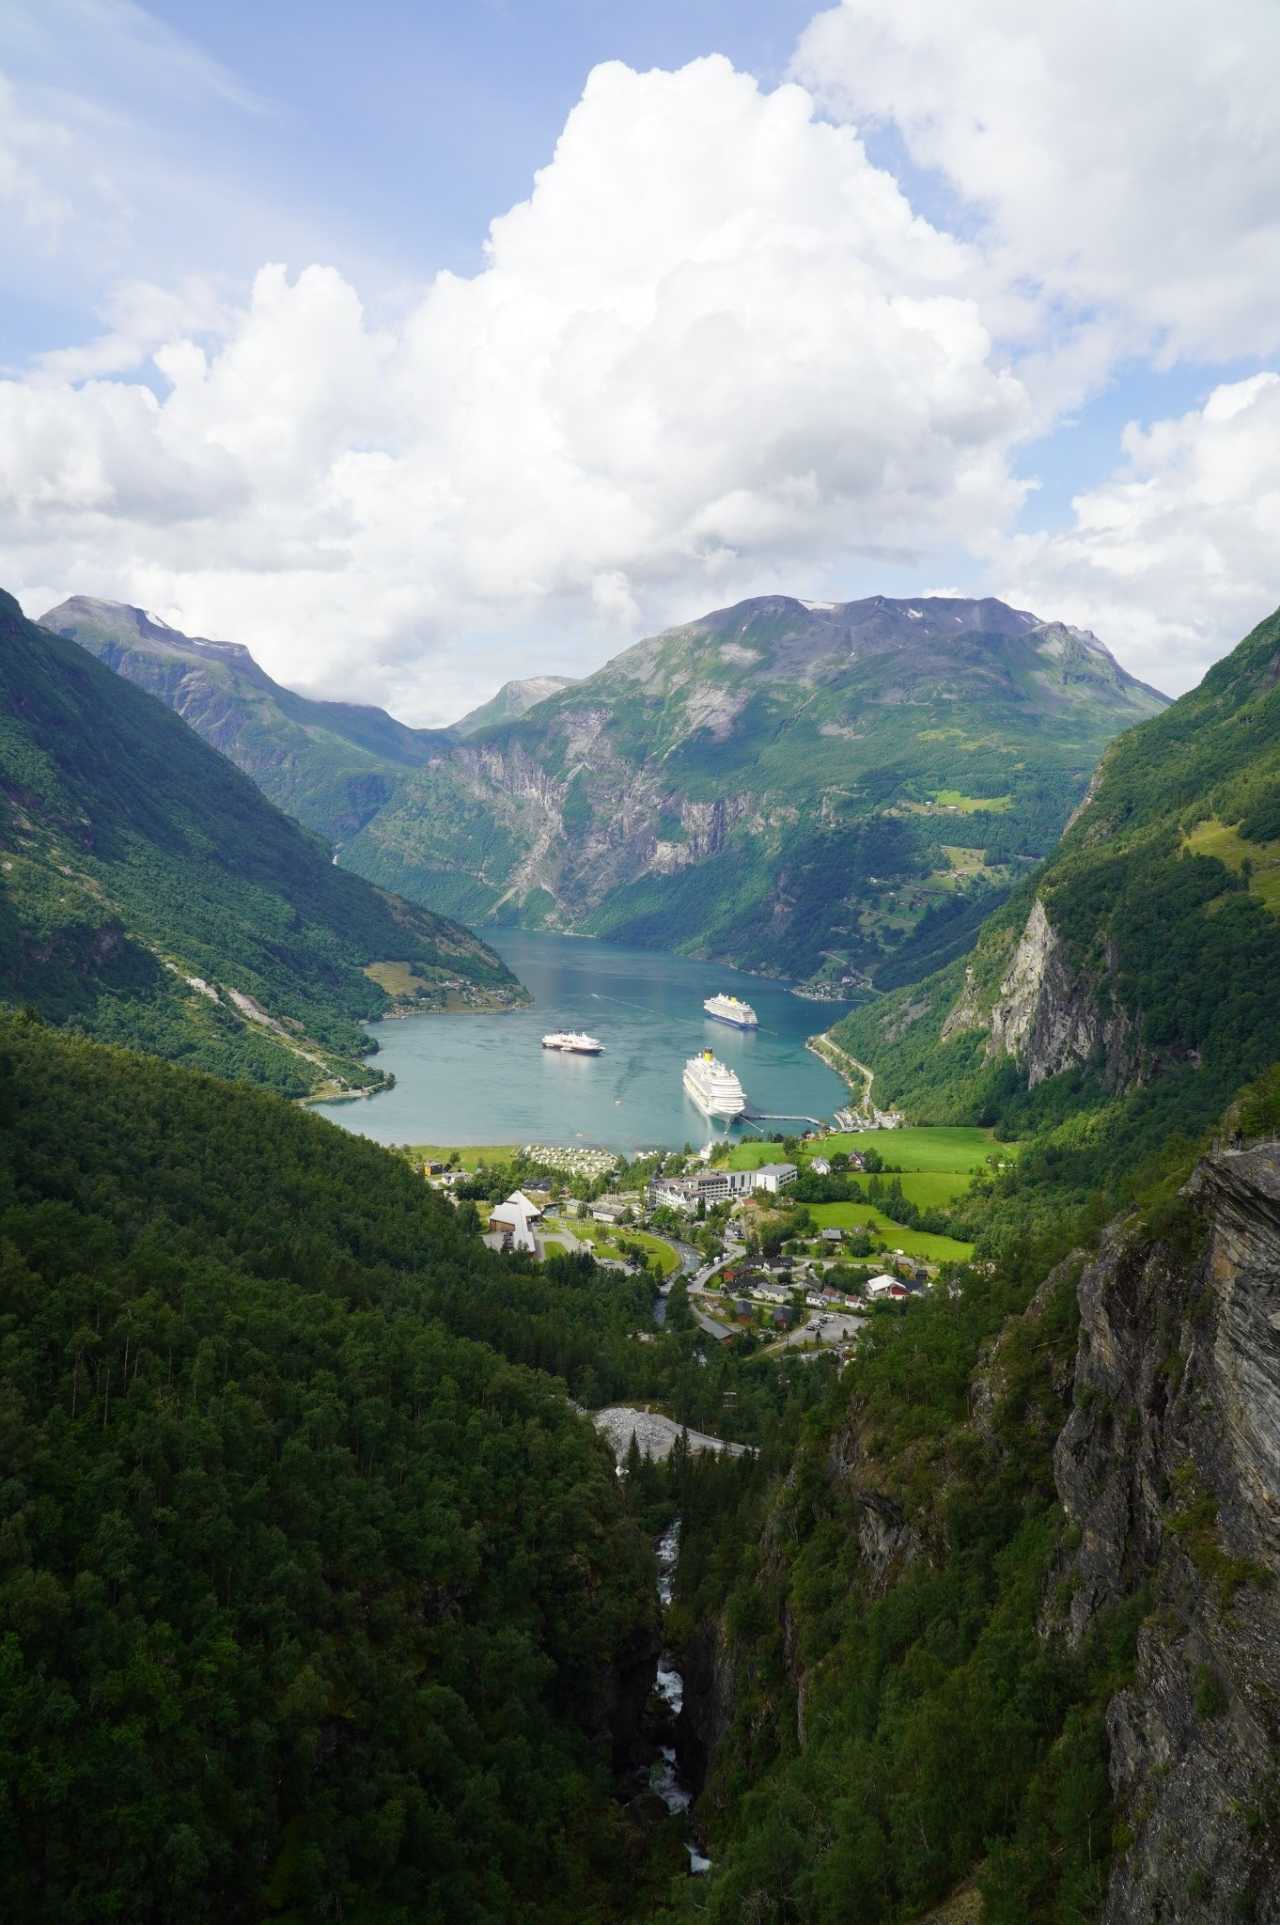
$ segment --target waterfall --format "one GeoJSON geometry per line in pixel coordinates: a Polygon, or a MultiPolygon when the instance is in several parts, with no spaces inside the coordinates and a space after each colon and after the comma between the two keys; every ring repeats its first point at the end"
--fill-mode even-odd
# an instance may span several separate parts
{"type": "MultiPolygon", "coordinates": [[[[659,1748],[659,1759],[650,1769],[650,1786],[671,1813],[687,1814],[692,1801],[692,1793],[681,1779],[674,1746],[664,1745],[659,1748]]],[[[656,1546],[658,1566],[657,1590],[659,1601],[665,1611],[672,1601],[680,1543],[680,1522],[678,1518],[660,1537],[656,1546]]],[[[656,1688],[673,1719],[679,1716],[683,1706],[684,1680],[669,1651],[660,1653],[656,1677],[656,1688]]],[[[711,1868],[711,1861],[700,1851],[696,1839],[686,1839],[691,1875],[706,1874],[711,1868]]]]}

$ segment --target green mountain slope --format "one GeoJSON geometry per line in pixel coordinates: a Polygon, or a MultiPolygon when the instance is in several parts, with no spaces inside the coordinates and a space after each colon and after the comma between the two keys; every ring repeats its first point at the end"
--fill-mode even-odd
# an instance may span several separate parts
{"type": "MultiPolygon", "coordinates": [[[[538,1919],[556,1925],[629,1916],[641,1842],[612,1799],[611,1752],[625,1756],[656,1656],[652,1553],[621,1503],[612,1460],[554,1380],[449,1331],[452,1301],[522,1326],[529,1349],[552,1323],[555,1283],[493,1257],[403,1162],[269,1096],[8,1018],[0,1025],[0,1913],[36,1925],[210,1921],[230,1925],[357,1919],[368,1925],[538,1919]]],[[[598,1276],[577,1292],[586,1315],[611,1286],[598,1276]]]]}
{"type": "Polygon", "coordinates": [[[278,807],[334,841],[346,840],[390,798],[406,771],[421,766],[447,736],[408,728],[379,708],[307,699],[271,680],[242,645],[188,637],[133,606],[76,595],[43,615],[41,625],[73,640],[117,672],[174,708],[202,737],[243,769],[278,807]]]}
{"type": "Polygon", "coordinates": [[[470,737],[488,728],[520,719],[532,708],[572,685],[572,678],[548,675],[527,678],[506,682],[491,699],[470,712],[451,726],[449,733],[458,737],[470,737]]]}
{"type": "Polygon", "coordinates": [[[428,904],[468,918],[564,928],[733,960],[749,967],[836,983],[903,980],[967,946],[982,915],[1055,840],[1108,740],[1165,700],[1128,676],[1094,638],[990,601],[876,599],[830,607],[777,597],[746,602],[639,644],[511,723],[436,751],[343,851],[343,864],[428,904]]]}
{"type": "Polygon", "coordinates": [[[874,1071],[876,1099],[900,1102],[917,1118],[1002,1121],[1013,1132],[1058,1121],[1061,1151],[1087,1164],[1087,1149],[1134,1129],[1154,1144],[1170,1128],[1193,1136],[1238,1085],[1280,1054],[1280,650],[1280,614],[1262,624],[1190,694],[1114,743],[1105,758],[1088,802],[1045,867],[985,924],[970,958],[852,1014],[831,1033],[834,1041],[874,1071]]]}
{"type": "Polygon", "coordinates": [[[972,957],[849,1016],[832,1033],[916,1119],[985,1120],[1023,1138],[1020,1154],[970,1198],[979,1259],[901,1313],[878,1311],[796,1453],[733,1490],[718,1467],[694,1467],[681,1495],[685,1542],[676,1601],[686,1685],[685,1744],[708,1771],[697,1810],[716,1869],[704,1890],[671,1906],[667,1919],[806,1925],[1210,1925],[1280,1916],[1275,1750],[1280,1742],[1280,1383],[1274,1323],[1280,1291],[1280,621],[1267,620],[1191,694],[1111,746],[1090,799],[1049,863],[985,924],[972,957]]]}
{"type": "Polygon", "coordinates": [[[376,890],[334,866],[325,848],[267,802],[257,788],[160,703],[98,663],[76,645],[24,620],[12,597],[0,597],[0,995],[107,1039],[126,1041],[227,1074],[246,1075],[294,1094],[335,1086],[372,1087],[382,1078],[359,1060],[370,1047],[359,1023],[388,1011],[393,1000],[365,970],[387,962],[404,965],[388,977],[416,1007],[438,1007],[454,1001],[508,1002],[522,993],[502,962],[463,928],[376,890]]]}

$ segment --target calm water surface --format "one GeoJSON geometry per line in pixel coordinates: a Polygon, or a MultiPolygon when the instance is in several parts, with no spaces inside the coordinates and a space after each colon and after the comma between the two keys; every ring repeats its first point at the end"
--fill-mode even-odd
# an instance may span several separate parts
{"type": "Polygon", "coordinates": [[[844,1084],[803,1046],[806,1038],[836,1021],[845,1006],[810,1003],[787,994],[783,986],[714,965],[582,939],[506,931],[485,936],[535,997],[532,1008],[509,1012],[425,1016],[377,1025],[378,1066],[396,1074],[396,1089],[370,1100],[316,1106],[343,1127],[385,1143],[593,1143],[624,1151],[705,1141],[712,1130],[680,1085],[684,1061],[708,1045],[738,1074],[754,1110],[827,1120],[845,1098],[844,1084]],[[701,1002],[715,992],[734,992],[756,1007],[761,1029],[747,1034],[705,1017],[701,1002]],[[539,1047],[543,1032],[583,1028],[603,1042],[606,1054],[597,1058],[562,1056],[539,1047]]]}

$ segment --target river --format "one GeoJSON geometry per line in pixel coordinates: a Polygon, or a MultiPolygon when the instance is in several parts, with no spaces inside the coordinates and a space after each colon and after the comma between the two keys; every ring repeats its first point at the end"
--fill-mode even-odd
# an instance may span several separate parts
{"type": "Polygon", "coordinates": [[[682,1064],[700,1048],[710,1047],[738,1073],[753,1109],[774,1115],[827,1120],[846,1098],[845,1084],[804,1046],[806,1038],[837,1020],[847,1005],[814,1003],[790,995],[783,984],[689,959],[590,940],[507,930],[485,936],[535,997],[532,1009],[408,1018],[375,1025],[379,1067],[394,1072],[397,1087],[372,1099],[316,1106],[345,1128],[384,1143],[470,1144],[541,1143],[598,1145],[623,1152],[703,1142],[712,1128],[683,1093],[682,1064]],[[731,992],[752,1003],[761,1021],[758,1032],[743,1032],[704,1016],[702,1002],[717,992],[731,992]],[[566,1056],[540,1049],[543,1032],[585,1028],[605,1045],[601,1057],[566,1056]]]}

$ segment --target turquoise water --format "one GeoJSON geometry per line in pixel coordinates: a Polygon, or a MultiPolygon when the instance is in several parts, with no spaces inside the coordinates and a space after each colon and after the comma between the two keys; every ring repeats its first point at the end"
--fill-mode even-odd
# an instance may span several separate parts
{"type": "Polygon", "coordinates": [[[704,1142],[712,1128],[682,1091],[683,1062],[708,1045],[739,1074],[751,1106],[759,1111],[828,1120],[845,1098],[844,1084],[803,1045],[807,1037],[835,1022],[845,1006],[805,1002],[780,985],[714,965],[587,940],[504,930],[487,938],[534,996],[533,1008],[508,1012],[425,1016],[377,1025],[378,1066],[396,1074],[396,1088],[371,1100],[316,1106],[343,1127],[385,1143],[594,1143],[623,1151],[704,1142]],[[756,1007],[760,1031],[746,1034],[704,1016],[701,1002],[716,992],[734,992],[756,1007]],[[603,1042],[606,1054],[597,1058],[562,1056],[539,1047],[544,1031],[583,1028],[603,1042]]]}

